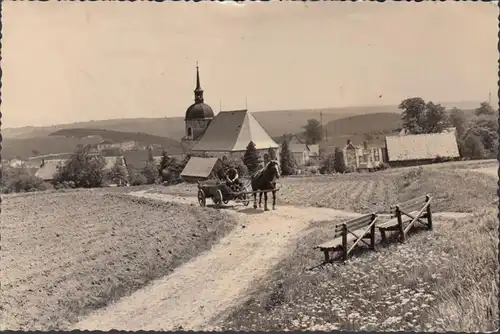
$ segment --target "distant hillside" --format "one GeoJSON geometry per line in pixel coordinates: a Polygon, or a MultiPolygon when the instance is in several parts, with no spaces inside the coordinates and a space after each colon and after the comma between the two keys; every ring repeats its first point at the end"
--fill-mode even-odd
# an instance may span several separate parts
{"type": "MultiPolygon", "coordinates": [[[[79,128],[80,129],[102,129],[114,131],[129,132],[138,132],[180,140],[184,135],[184,117],[172,117],[168,118],[150,118],[116,119],[73,123],[42,127],[2,128],[2,134],[4,138],[20,139],[47,136],[59,130],[79,128]]],[[[268,111],[257,111],[253,112],[255,117],[268,133],[272,136],[279,136],[285,133],[294,133],[300,131],[302,126],[311,118],[320,119],[320,112],[323,112],[323,122],[327,123],[333,120],[357,114],[368,114],[380,112],[391,112],[397,108],[394,106],[369,106],[367,107],[327,108],[319,109],[288,110],[268,111]]]]}
{"type": "Polygon", "coordinates": [[[371,114],[350,116],[348,117],[332,121],[325,125],[325,130],[329,136],[335,136],[338,134],[362,134],[385,133],[391,132],[395,129],[402,127],[401,117],[401,113],[389,112],[384,112],[382,113],[375,113],[371,114]]]}
{"type": "Polygon", "coordinates": [[[24,139],[14,139],[4,138],[2,144],[2,159],[10,159],[15,157],[26,158],[37,155],[42,155],[54,153],[62,153],[73,152],[79,144],[85,145],[90,144],[96,144],[102,141],[102,138],[98,137],[90,138],[75,138],[53,137],[46,136],[44,137],[39,137],[24,139]],[[38,151],[36,154],[32,151],[38,151]]]}
{"type": "Polygon", "coordinates": [[[158,144],[163,146],[173,154],[182,153],[180,142],[170,138],[137,132],[127,132],[97,129],[80,128],[78,129],[68,129],[60,130],[50,134],[49,136],[70,137],[82,138],[90,136],[99,136],[105,140],[109,140],[117,142],[130,141],[136,141],[148,145],[158,144]]]}

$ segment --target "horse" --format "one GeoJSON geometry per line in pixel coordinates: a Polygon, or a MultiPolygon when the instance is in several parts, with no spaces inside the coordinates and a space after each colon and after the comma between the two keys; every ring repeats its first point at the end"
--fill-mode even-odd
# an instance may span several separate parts
{"type": "Polygon", "coordinates": [[[280,175],[279,166],[276,160],[271,160],[264,168],[264,169],[252,177],[251,184],[253,194],[254,202],[254,209],[258,208],[257,207],[256,199],[257,195],[257,192],[259,192],[259,208],[261,207],[262,199],[262,194],[264,191],[264,210],[269,211],[267,204],[268,197],[266,192],[271,190],[273,199],[273,210],[275,210],[276,200],[276,179],[279,179],[280,175]]]}

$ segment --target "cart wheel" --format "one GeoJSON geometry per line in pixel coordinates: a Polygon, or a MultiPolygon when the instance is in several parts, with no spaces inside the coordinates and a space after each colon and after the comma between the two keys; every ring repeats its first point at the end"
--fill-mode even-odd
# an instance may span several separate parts
{"type": "Polygon", "coordinates": [[[218,188],[215,192],[214,196],[212,198],[214,204],[216,208],[220,208],[221,205],[223,201],[223,197],[221,192],[218,188]]]}
{"type": "Polygon", "coordinates": [[[224,205],[225,204],[228,204],[229,200],[223,200],[224,205]]]}
{"type": "Polygon", "coordinates": [[[243,204],[244,206],[248,206],[250,202],[249,197],[247,194],[243,194],[242,196],[243,200],[243,204]]]}
{"type": "Polygon", "coordinates": [[[205,194],[201,188],[198,192],[198,199],[200,206],[205,207],[206,205],[206,198],[205,194]]]}

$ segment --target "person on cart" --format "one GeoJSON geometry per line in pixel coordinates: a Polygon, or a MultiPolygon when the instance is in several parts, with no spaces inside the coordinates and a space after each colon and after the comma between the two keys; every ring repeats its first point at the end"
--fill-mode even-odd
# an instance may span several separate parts
{"type": "Polygon", "coordinates": [[[233,191],[238,192],[239,192],[242,186],[242,185],[239,179],[239,175],[236,169],[234,168],[230,168],[227,173],[228,175],[227,179],[228,183],[228,184],[233,191]]]}

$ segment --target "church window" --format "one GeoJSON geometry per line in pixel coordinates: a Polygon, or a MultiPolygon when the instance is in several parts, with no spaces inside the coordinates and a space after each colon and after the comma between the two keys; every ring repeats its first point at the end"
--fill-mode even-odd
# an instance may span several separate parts
{"type": "Polygon", "coordinates": [[[192,129],[189,127],[188,126],[187,132],[187,136],[190,137],[192,136],[192,129]]]}

